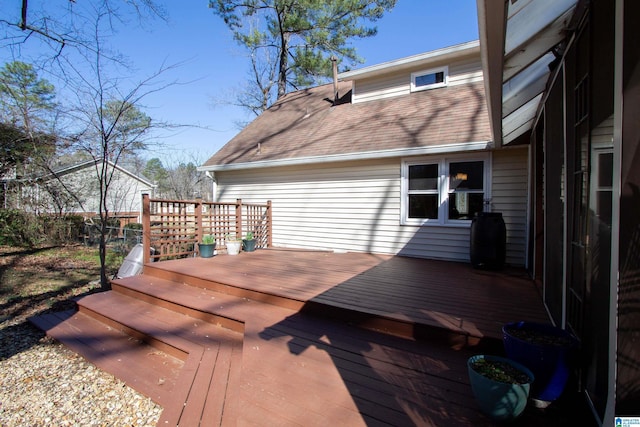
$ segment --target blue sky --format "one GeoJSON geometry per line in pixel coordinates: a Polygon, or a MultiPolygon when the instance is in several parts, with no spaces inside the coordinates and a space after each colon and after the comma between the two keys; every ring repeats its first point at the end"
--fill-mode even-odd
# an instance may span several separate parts
{"type": "MultiPolygon", "coordinates": [[[[163,64],[183,63],[180,67],[165,75],[165,79],[175,79],[189,83],[171,87],[144,99],[145,112],[152,117],[177,124],[198,126],[202,128],[184,128],[160,139],[164,147],[161,151],[148,153],[146,157],[174,158],[182,159],[189,155],[203,162],[239,132],[236,123],[250,120],[252,116],[241,109],[215,101],[233,97],[233,90],[245,82],[249,63],[240,47],[234,43],[225,24],[207,8],[207,1],[176,1],[164,0],[170,22],[153,21],[142,28],[135,26],[121,31],[111,43],[133,63],[133,71],[142,78],[149,76],[163,64]]],[[[396,7],[377,22],[378,36],[352,42],[365,62],[359,68],[477,39],[478,35],[475,0],[398,0],[396,7]]]]}

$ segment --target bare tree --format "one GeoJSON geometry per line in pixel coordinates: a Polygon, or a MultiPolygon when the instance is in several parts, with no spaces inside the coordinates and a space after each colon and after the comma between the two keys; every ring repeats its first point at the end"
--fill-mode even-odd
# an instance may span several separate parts
{"type": "Polygon", "coordinates": [[[115,21],[121,21],[124,14],[133,12],[140,23],[149,18],[166,19],[166,13],[162,6],[155,0],[95,0],[79,2],[75,0],[55,0],[33,4],[26,0],[15,0],[13,7],[5,6],[3,12],[3,16],[0,20],[0,27],[3,31],[1,47],[18,47],[32,39],[37,39],[51,46],[56,55],[62,54],[63,49],[68,46],[91,47],[91,37],[86,34],[82,25],[78,25],[78,20],[83,21],[85,11],[83,7],[85,3],[90,3],[90,7],[99,8],[106,11],[111,19],[115,21]]]}
{"type": "Polygon", "coordinates": [[[153,143],[151,130],[170,126],[165,123],[154,121],[142,111],[144,98],[178,83],[174,81],[166,81],[161,78],[176,66],[162,66],[149,77],[136,81],[126,76],[114,74],[119,70],[113,62],[102,54],[103,40],[101,33],[104,25],[109,26],[110,11],[103,7],[95,11],[93,48],[82,56],[83,61],[78,61],[78,57],[69,58],[62,56],[60,60],[68,77],[67,82],[70,86],[75,97],[73,108],[66,112],[70,131],[68,137],[74,148],[83,151],[95,161],[95,174],[98,182],[100,231],[99,249],[101,266],[101,285],[105,290],[110,287],[105,267],[106,253],[106,238],[108,234],[109,201],[117,165],[127,157],[143,150],[153,143]]]}
{"type": "Polygon", "coordinates": [[[212,200],[212,192],[211,179],[207,177],[205,173],[197,170],[197,166],[203,163],[205,159],[194,153],[180,153],[182,154],[171,156],[165,156],[164,163],[159,158],[153,158],[148,161],[144,171],[148,178],[154,180],[157,185],[159,196],[171,199],[188,200],[200,197],[206,200],[212,200]]]}

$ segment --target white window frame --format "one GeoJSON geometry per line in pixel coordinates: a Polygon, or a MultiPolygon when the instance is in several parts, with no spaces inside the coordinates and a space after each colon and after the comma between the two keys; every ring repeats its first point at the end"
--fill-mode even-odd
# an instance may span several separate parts
{"type": "Polygon", "coordinates": [[[448,80],[449,76],[448,71],[448,66],[443,66],[445,67],[434,68],[411,73],[411,92],[426,90],[437,88],[444,87],[448,85],[448,80]],[[443,72],[444,77],[442,82],[432,84],[428,85],[418,86],[416,84],[416,78],[426,75],[438,73],[439,72],[443,72]]]}
{"type": "Polygon", "coordinates": [[[414,226],[436,226],[459,227],[470,227],[471,223],[471,219],[466,220],[460,219],[448,219],[449,205],[449,196],[450,192],[449,183],[449,164],[452,163],[474,161],[483,162],[483,170],[484,208],[487,209],[487,201],[491,201],[491,158],[489,153],[476,153],[472,155],[452,155],[446,156],[410,158],[402,159],[401,170],[401,201],[400,224],[414,226]],[[438,164],[438,196],[439,200],[438,219],[414,218],[409,218],[409,166],[416,165],[425,165],[428,164],[438,164]]]}

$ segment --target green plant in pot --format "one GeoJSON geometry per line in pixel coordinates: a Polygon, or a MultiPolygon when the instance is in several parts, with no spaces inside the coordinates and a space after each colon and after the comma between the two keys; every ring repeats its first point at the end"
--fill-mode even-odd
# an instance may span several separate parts
{"type": "Polygon", "coordinates": [[[208,258],[213,257],[216,244],[215,236],[210,234],[203,236],[202,240],[199,244],[199,250],[200,256],[204,258],[208,258]]]}
{"type": "Polygon", "coordinates": [[[254,233],[250,231],[246,235],[242,240],[243,251],[247,252],[251,252],[255,251],[255,249],[256,241],[254,237],[254,233]]]}
{"type": "Polygon", "coordinates": [[[238,255],[240,251],[242,244],[242,239],[238,238],[237,238],[235,234],[228,234],[225,238],[225,243],[228,255],[238,255]]]}
{"type": "Polygon", "coordinates": [[[483,355],[476,355],[468,359],[467,363],[469,378],[473,393],[482,411],[494,420],[503,421],[509,421],[519,417],[526,408],[531,385],[534,380],[534,375],[528,368],[510,359],[497,356],[483,355]]]}

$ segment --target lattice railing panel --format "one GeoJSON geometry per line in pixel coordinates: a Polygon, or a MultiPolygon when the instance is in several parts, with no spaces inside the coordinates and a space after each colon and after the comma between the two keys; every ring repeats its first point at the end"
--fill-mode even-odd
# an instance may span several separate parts
{"type": "Polygon", "coordinates": [[[243,204],[241,198],[234,203],[204,202],[200,200],[191,201],[150,199],[147,195],[143,195],[143,243],[145,250],[145,263],[150,260],[169,259],[193,256],[197,253],[198,244],[204,235],[214,235],[218,249],[226,249],[224,240],[230,236],[244,237],[249,231],[253,232],[257,248],[271,247],[271,201],[264,204],[243,204]]]}

